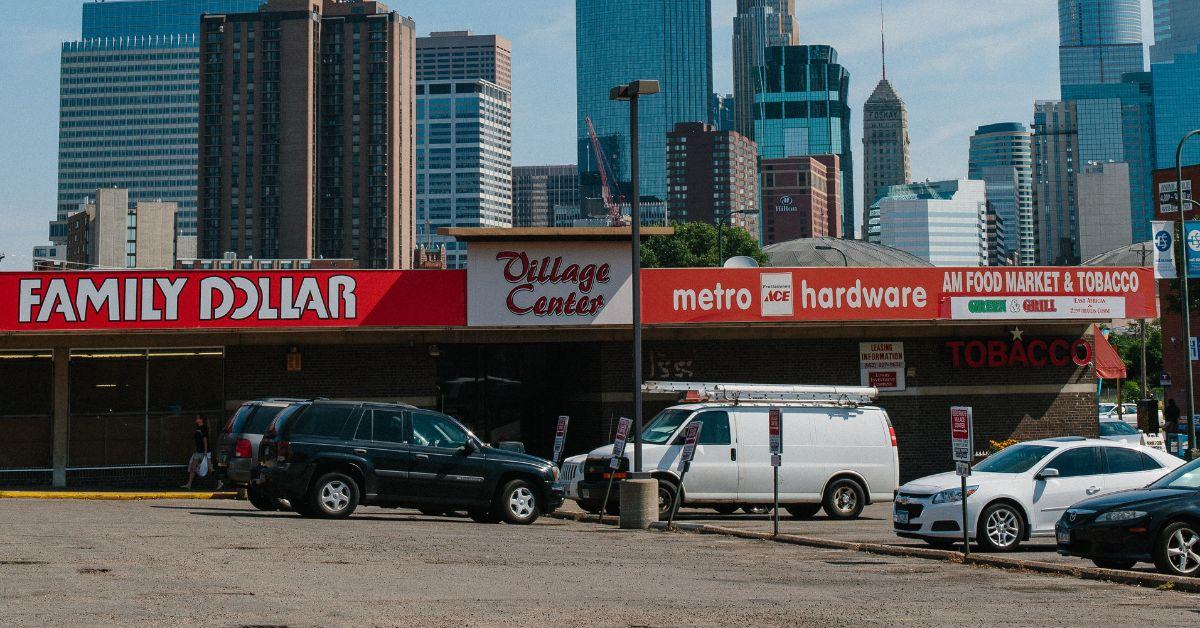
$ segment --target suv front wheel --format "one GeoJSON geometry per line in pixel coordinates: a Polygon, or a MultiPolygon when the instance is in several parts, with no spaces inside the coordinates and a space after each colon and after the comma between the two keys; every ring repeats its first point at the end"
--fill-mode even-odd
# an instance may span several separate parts
{"type": "Polygon", "coordinates": [[[493,512],[498,513],[503,520],[511,524],[526,525],[533,523],[540,515],[540,508],[534,486],[525,480],[515,479],[505,484],[496,497],[496,502],[493,506],[493,512]]]}
{"type": "Polygon", "coordinates": [[[347,518],[356,508],[359,501],[359,488],[357,484],[352,478],[345,474],[337,472],[331,472],[323,475],[314,483],[309,495],[310,507],[317,516],[324,518],[347,518]]]}

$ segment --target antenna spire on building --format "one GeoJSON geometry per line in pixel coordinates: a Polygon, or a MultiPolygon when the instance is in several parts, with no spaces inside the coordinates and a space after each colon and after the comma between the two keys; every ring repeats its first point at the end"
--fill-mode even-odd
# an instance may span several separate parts
{"type": "Polygon", "coordinates": [[[884,7],[884,0],[880,0],[881,41],[882,78],[886,81],[887,77],[886,72],[886,49],[884,7]]]}

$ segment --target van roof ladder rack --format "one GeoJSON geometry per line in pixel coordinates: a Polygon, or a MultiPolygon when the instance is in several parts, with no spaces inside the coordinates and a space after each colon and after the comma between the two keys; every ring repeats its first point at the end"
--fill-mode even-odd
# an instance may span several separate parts
{"type": "Polygon", "coordinates": [[[872,402],[878,394],[877,388],[868,387],[760,384],[721,383],[717,382],[682,382],[648,381],[643,384],[643,393],[695,393],[710,401],[802,403],[830,403],[838,405],[860,405],[872,402]]]}

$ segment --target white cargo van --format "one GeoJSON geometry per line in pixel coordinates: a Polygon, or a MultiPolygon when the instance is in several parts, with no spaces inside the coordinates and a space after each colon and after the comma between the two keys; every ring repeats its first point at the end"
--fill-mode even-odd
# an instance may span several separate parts
{"type": "MultiPolygon", "coordinates": [[[[885,411],[868,403],[877,395],[873,388],[662,382],[647,382],[645,392],[683,392],[688,402],[662,410],[643,430],[643,470],[658,478],[660,511],[665,513],[678,487],[684,427],[695,420],[703,422],[692,465],[683,482],[683,504],[689,507],[711,507],[722,513],[773,504],[773,476],[770,453],[768,420],[770,408],[779,407],[782,415],[783,451],[780,473],[780,503],[795,517],[812,517],[823,507],[831,518],[845,519],[857,517],[866,503],[893,500],[899,477],[897,447],[893,428],[885,411]]],[[[559,482],[567,495],[587,511],[599,512],[609,477],[609,459],[612,449],[610,445],[564,460],[559,482]]],[[[614,480],[625,478],[633,465],[632,438],[614,480]]],[[[615,482],[607,510],[615,513],[620,482],[615,482]]]]}

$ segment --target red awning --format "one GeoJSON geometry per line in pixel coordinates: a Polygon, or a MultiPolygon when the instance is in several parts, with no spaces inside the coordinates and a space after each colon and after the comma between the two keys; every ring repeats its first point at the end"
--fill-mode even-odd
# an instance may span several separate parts
{"type": "Polygon", "coordinates": [[[1094,325],[1094,366],[1099,379],[1125,379],[1127,374],[1126,367],[1121,357],[1103,335],[1098,325],[1094,325]]]}

